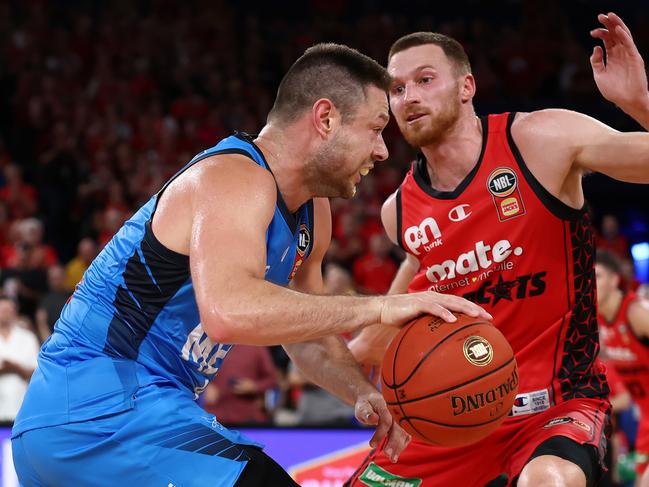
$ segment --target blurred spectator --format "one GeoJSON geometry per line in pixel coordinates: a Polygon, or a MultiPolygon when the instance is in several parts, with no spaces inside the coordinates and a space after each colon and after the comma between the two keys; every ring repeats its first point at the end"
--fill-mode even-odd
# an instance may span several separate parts
{"type": "Polygon", "coordinates": [[[77,255],[65,266],[65,280],[64,285],[66,290],[70,291],[74,291],[75,287],[81,280],[85,271],[86,271],[90,264],[97,254],[97,245],[93,239],[86,237],[81,240],[77,247],[77,255]]]}
{"type": "Polygon", "coordinates": [[[64,306],[72,293],[65,287],[65,270],[59,265],[51,267],[48,271],[48,285],[49,291],[40,302],[35,314],[36,327],[40,341],[44,342],[51,334],[64,306]]]}
{"type": "Polygon", "coordinates": [[[41,221],[36,218],[28,218],[18,222],[17,229],[17,244],[11,248],[5,257],[7,267],[16,267],[18,248],[28,246],[31,250],[29,254],[29,267],[46,269],[58,263],[58,258],[56,252],[53,247],[47,244],[43,243],[43,225],[41,221]]]}
{"type": "Polygon", "coordinates": [[[629,245],[625,236],[619,233],[619,222],[616,216],[611,214],[605,214],[602,218],[600,231],[596,238],[596,247],[613,253],[622,258],[627,258],[629,255],[629,245]]]}
{"type": "Polygon", "coordinates": [[[370,243],[368,251],[357,259],[353,265],[353,273],[354,281],[361,292],[368,294],[383,294],[388,291],[393,278],[397,271],[397,265],[390,255],[393,245],[386,235],[376,233],[370,239],[370,243]]]}
{"type": "Polygon", "coordinates": [[[108,243],[127,219],[127,215],[119,207],[115,206],[107,209],[103,214],[101,222],[101,230],[99,236],[99,247],[102,248],[108,243]]]}
{"type": "Polygon", "coordinates": [[[35,188],[23,181],[20,167],[15,164],[9,164],[4,168],[5,186],[0,191],[0,200],[8,204],[10,219],[20,219],[30,217],[35,213],[37,206],[37,193],[35,188]]]}
{"type": "Polygon", "coordinates": [[[14,301],[6,297],[0,297],[0,421],[12,421],[19,409],[30,378],[37,365],[37,358],[39,351],[39,343],[35,335],[30,331],[20,326],[14,301]]]}
{"type": "Polygon", "coordinates": [[[47,279],[46,270],[41,267],[32,265],[40,259],[33,255],[35,249],[29,242],[21,241],[14,246],[14,254],[12,258],[12,265],[0,271],[0,283],[4,290],[4,294],[8,297],[17,301],[20,313],[29,316],[31,319],[34,315],[36,307],[43,294],[47,291],[47,279]]]}
{"type": "Polygon", "coordinates": [[[265,407],[265,400],[267,391],[271,391],[278,387],[277,377],[270,353],[266,347],[259,347],[247,345],[236,345],[228,352],[216,377],[208,386],[204,394],[204,408],[209,412],[215,415],[221,423],[230,424],[261,424],[268,423],[271,417],[265,407]]]}
{"type": "Polygon", "coordinates": [[[356,293],[351,275],[346,269],[334,263],[329,263],[325,265],[323,279],[324,289],[326,294],[337,295],[352,295],[356,293]]]}

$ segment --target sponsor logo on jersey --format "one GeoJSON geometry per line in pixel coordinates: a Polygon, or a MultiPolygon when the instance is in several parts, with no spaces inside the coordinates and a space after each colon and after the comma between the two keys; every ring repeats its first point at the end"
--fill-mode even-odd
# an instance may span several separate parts
{"type": "Polygon", "coordinates": [[[472,394],[452,395],[450,397],[452,412],[453,416],[469,413],[473,411],[487,407],[491,407],[492,411],[491,416],[495,416],[502,411],[503,405],[503,400],[511,391],[515,391],[518,387],[518,376],[516,368],[509,377],[505,379],[502,383],[492,388],[472,394]]]}
{"type": "Polygon", "coordinates": [[[487,180],[487,186],[491,194],[497,197],[505,197],[513,193],[517,186],[517,178],[515,172],[509,168],[498,168],[490,174],[487,180]]]}
{"type": "Polygon", "coordinates": [[[543,427],[547,429],[556,426],[569,423],[573,420],[572,419],[571,417],[564,416],[566,417],[558,417],[551,420],[546,423],[543,427]]]}
{"type": "Polygon", "coordinates": [[[448,218],[453,222],[459,222],[469,217],[472,212],[468,209],[470,205],[466,204],[460,204],[451,209],[448,214],[448,218]]]}
{"type": "Polygon", "coordinates": [[[518,300],[542,295],[546,289],[546,280],[547,272],[543,271],[537,273],[518,276],[511,280],[505,280],[501,273],[498,277],[498,281],[487,280],[476,290],[464,294],[463,297],[478,304],[485,305],[489,304],[495,305],[502,300],[511,302],[518,300]]]}
{"type": "Polygon", "coordinates": [[[422,478],[409,478],[403,477],[393,474],[372,462],[371,462],[360,476],[359,479],[362,483],[370,487],[419,487],[422,483],[422,478]]]}
{"type": "Polygon", "coordinates": [[[426,272],[426,276],[430,282],[437,283],[446,280],[454,279],[458,275],[465,275],[485,269],[488,269],[494,265],[506,261],[511,255],[520,256],[523,252],[523,247],[518,247],[512,248],[512,244],[507,240],[500,240],[491,246],[482,241],[476,242],[473,249],[467,252],[461,254],[455,259],[449,259],[437,264],[430,265],[426,272]]]}
{"type": "Polygon", "coordinates": [[[510,168],[504,166],[493,171],[487,179],[487,188],[492,197],[497,213],[500,222],[525,214],[525,209],[518,185],[518,179],[515,172],[510,168]]]}
{"type": "Polygon", "coordinates": [[[511,413],[512,416],[516,416],[540,412],[550,408],[550,399],[548,389],[543,389],[526,393],[521,393],[516,396],[511,413]]]}
{"type": "Polygon", "coordinates": [[[618,347],[614,346],[606,345],[606,355],[609,360],[617,361],[622,362],[630,362],[635,361],[639,358],[631,349],[624,347],[618,347]]]}
{"type": "Polygon", "coordinates": [[[424,251],[428,252],[432,248],[442,245],[441,232],[435,219],[431,217],[427,217],[418,224],[407,228],[404,233],[403,237],[403,241],[409,250],[415,255],[420,255],[420,251],[422,247],[424,251]]]}
{"type": "Polygon", "coordinates": [[[471,336],[466,338],[463,345],[463,350],[465,358],[472,364],[480,367],[488,365],[493,360],[493,349],[490,343],[484,338],[480,336],[471,336]]]}
{"type": "Polygon", "coordinates": [[[216,374],[228,352],[233,346],[229,344],[213,343],[209,337],[204,331],[200,322],[190,333],[181,351],[181,357],[186,361],[194,365],[199,373],[209,376],[216,374]]]}
{"type": "Polygon", "coordinates": [[[299,232],[297,237],[296,252],[295,260],[293,268],[289,276],[289,280],[293,279],[300,266],[302,265],[304,257],[308,250],[311,243],[311,238],[309,230],[307,224],[301,224],[299,232]]]}
{"type": "Polygon", "coordinates": [[[546,423],[543,427],[547,429],[556,426],[564,424],[571,424],[584,431],[590,433],[592,429],[591,426],[581,421],[569,416],[564,416],[555,418],[546,423]]]}
{"type": "Polygon", "coordinates": [[[300,256],[304,256],[304,255],[308,249],[311,242],[311,238],[309,230],[306,224],[301,224],[300,229],[298,236],[297,243],[297,251],[300,256]]]}

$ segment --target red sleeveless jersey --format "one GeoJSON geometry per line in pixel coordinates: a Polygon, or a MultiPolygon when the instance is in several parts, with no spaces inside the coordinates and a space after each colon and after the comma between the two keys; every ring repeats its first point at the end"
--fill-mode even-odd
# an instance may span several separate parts
{"type": "Polygon", "coordinates": [[[597,360],[599,348],[595,300],[594,241],[587,211],[570,208],[545,190],[528,169],[512,139],[510,130],[515,114],[506,113],[482,118],[483,146],[478,163],[453,192],[438,192],[431,187],[424,157],[420,155],[405,178],[396,195],[398,238],[400,246],[419,260],[421,268],[408,288],[410,292],[429,290],[462,296],[481,305],[494,316],[494,323],[503,333],[513,347],[519,367],[519,395],[513,413],[520,414],[540,411],[560,402],[579,397],[605,397],[609,392],[602,366],[597,360]]]}
{"type": "Polygon", "coordinates": [[[649,341],[641,339],[635,335],[627,320],[628,308],[637,298],[636,293],[630,292],[624,296],[617,313],[612,322],[607,321],[602,315],[598,315],[601,343],[606,352],[606,364],[616,371],[636,403],[640,406],[643,411],[649,411],[649,341]]]}

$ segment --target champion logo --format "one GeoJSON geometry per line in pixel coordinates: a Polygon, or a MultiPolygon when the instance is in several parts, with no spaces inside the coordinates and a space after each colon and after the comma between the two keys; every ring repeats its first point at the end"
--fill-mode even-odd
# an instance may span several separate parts
{"type": "Polygon", "coordinates": [[[469,217],[472,212],[468,210],[470,205],[466,204],[461,204],[456,206],[449,211],[448,216],[449,220],[455,222],[459,222],[469,217]]]}

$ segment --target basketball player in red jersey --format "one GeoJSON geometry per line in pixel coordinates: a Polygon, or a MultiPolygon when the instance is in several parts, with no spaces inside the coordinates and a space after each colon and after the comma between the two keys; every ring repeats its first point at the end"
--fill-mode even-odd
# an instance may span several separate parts
{"type": "MultiPolygon", "coordinates": [[[[468,297],[489,311],[515,351],[520,373],[519,393],[511,416],[493,435],[469,447],[449,449],[413,442],[394,465],[376,449],[348,482],[359,487],[379,478],[426,486],[545,485],[577,486],[594,485],[600,474],[605,447],[609,405],[603,368],[598,361],[593,237],[580,181],[585,172],[597,171],[624,181],[649,184],[649,133],[621,133],[585,115],[565,110],[546,110],[530,113],[508,113],[478,118],[471,103],[477,87],[465,52],[459,43],[441,34],[417,33],[401,38],[392,45],[387,66],[393,80],[390,92],[390,107],[406,140],[421,151],[399,189],[385,202],[381,215],[388,234],[407,254],[390,292],[430,290],[468,297]]],[[[604,26],[591,34],[604,41],[607,59],[605,64],[603,48],[596,47],[590,59],[599,91],[645,127],[649,129],[649,96],[643,62],[623,21],[613,13],[597,17],[604,26]]],[[[363,331],[350,347],[358,360],[379,362],[393,334],[379,326],[363,331]]]]}
{"type": "Polygon", "coordinates": [[[649,487],[649,402],[649,303],[641,299],[633,292],[624,293],[619,289],[620,279],[620,265],[616,258],[607,252],[597,251],[596,264],[598,319],[601,342],[606,364],[618,374],[640,410],[640,422],[636,442],[636,462],[637,485],[644,487],[649,487]]]}

